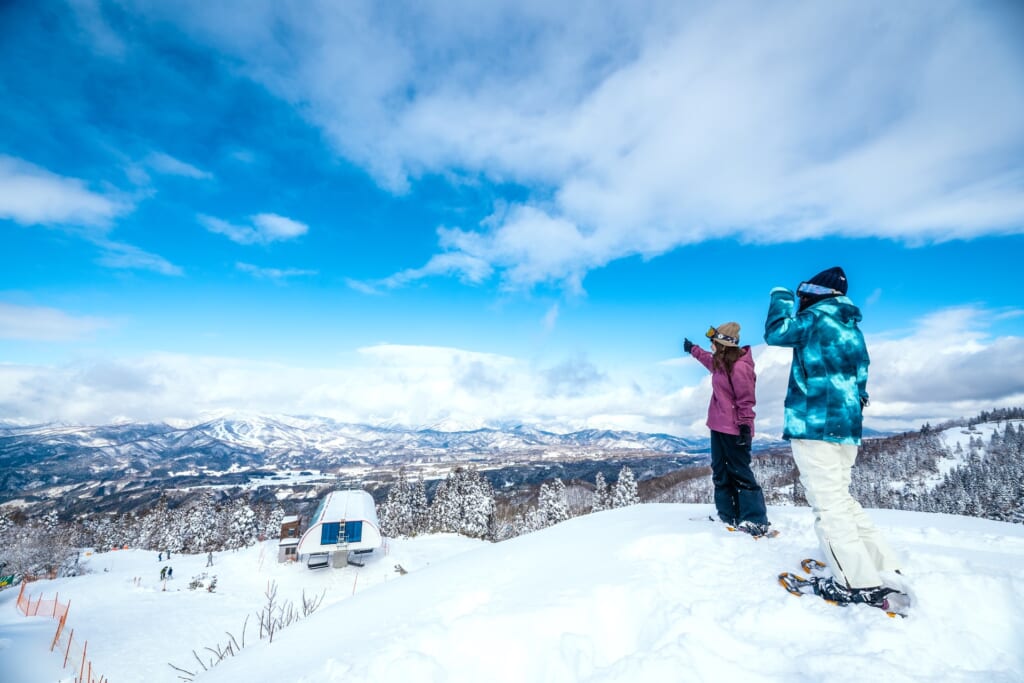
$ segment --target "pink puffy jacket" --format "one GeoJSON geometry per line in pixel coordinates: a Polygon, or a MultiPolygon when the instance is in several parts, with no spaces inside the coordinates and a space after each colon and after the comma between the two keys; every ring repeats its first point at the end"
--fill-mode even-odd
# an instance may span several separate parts
{"type": "Polygon", "coordinates": [[[753,437],[755,415],[754,408],[756,401],[755,393],[756,375],[750,346],[741,347],[744,352],[734,364],[731,379],[722,371],[715,369],[713,363],[714,355],[694,344],[691,350],[691,355],[712,372],[712,396],[708,413],[707,426],[714,431],[735,435],[739,435],[739,425],[744,424],[749,425],[753,437]]]}

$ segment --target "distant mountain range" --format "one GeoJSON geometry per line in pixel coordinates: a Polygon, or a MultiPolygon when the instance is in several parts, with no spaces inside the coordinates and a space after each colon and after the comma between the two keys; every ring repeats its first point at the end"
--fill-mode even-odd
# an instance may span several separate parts
{"type": "Polygon", "coordinates": [[[458,431],[342,423],[322,417],[248,416],[216,419],[185,427],[156,423],[130,423],[94,426],[51,424],[26,426],[0,425],[0,502],[28,496],[66,494],[72,488],[82,488],[80,495],[96,496],[134,486],[161,485],[172,477],[178,486],[190,485],[190,478],[220,477],[225,484],[232,483],[231,473],[251,475],[253,471],[310,470],[329,472],[347,468],[395,469],[405,463],[466,461],[485,462],[527,460],[562,461],[640,453],[651,455],[700,454],[708,449],[708,439],[686,439],[669,435],[607,430],[586,430],[561,435],[523,425],[458,431]]]}

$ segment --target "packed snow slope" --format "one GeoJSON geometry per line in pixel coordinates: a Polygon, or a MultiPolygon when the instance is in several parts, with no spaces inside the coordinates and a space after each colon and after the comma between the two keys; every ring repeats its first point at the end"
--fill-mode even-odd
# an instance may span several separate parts
{"type": "MultiPolygon", "coordinates": [[[[196,677],[199,682],[283,681],[334,682],[641,682],[730,680],[745,681],[1024,681],[1024,526],[946,515],[871,510],[871,514],[905,559],[904,578],[916,604],[909,619],[894,619],[869,606],[835,607],[813,597],[791,597],[775,581],[779,571],[798,571],[801,558],[818,556],[809,508],[770,508],[769,515],[781,536],[764,541],[728,532],[719,524],[691,519],[711,512],[708,505],[641,505],[582,517],[493,546],[449,536],[392,540],[388,554],[378,556],[362,568],[310,571],[300,566],[256,562],[259,552],[271,555],[274,544],[224,557],[216,594],[175,591],[133,586],[120,568],[85,577],[32,584],[32,590],[57,588],[73,600],[69,622],[107,642],[94,656],[94,664],[115,683],[176,680],[166,661],[189,665],[190,651],[224,640],[224,629],[238,634],[245,614],[257,611],[267,578],[274,578],[289,595],[328,588],[328,605],[276,635],[273,644],[251,641],[239,655],[196,677]],[[126,603],[146,601],[146,619],[126,603]],[[410,571],[402,577],[393,572],[397,562],[410,571]]],[[[11,590],[0,596],[0,639],[14,628],[11,590]]],[[[147,573],[154,574],[158,563],[146,553],[147,573]]],[[[199,569],[206,558],[186,558],[199,569]]]]}

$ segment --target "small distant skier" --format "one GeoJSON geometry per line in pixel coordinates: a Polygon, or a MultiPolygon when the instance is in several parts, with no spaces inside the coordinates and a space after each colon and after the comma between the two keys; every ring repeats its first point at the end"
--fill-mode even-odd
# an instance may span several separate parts
{"type": "Polygon", "coordinates": [[[848,284],[844,269],[833,266],[798,286],[797,295],[782,286],[772,289],[764,340],[770,345],[794,348],[785,407],[784,438],[790,441],[794,460],[815,517],[815,527],[821,550],[833,576],[813,578],[815,594],[838,603],[865,603],[888,609],[888,602],[910,604],[907,596],[884,584],[879,571],[898,571],[900,561],[858,502],[850,495],[851,472],[862,436],[862,411],[868,404],[867,381],[869,360],[864,338],[857,325],[863,315],[847,296],[848,284]]]}
{"type": "Polygon", "coordinates": [[[206,567],[210,567],[213,566],[213,557],[212,552],[211,550],[208,554],[206,567]]]}
{"type": "Polygon", "coordinates": [[[164,566],[161,570],[160,574],[160,578],[162,581],[167,579],[165,578],[167,578],[168,567],[164,566]]]}
{"type": "Polygon", "coordinates": [[[163,558],[163,554],[162,552],[158,554],[158,561],[162,562],[163,558]]]}
{"type": "Polygon", "coordinates": [[[716,327],[711,327],[706,334],[710,341],[712,353],[684,338],[683,348],[712,373],[712,395],[708,411],[707,425],[711,431],[711,458],[715,505],[720,520],[731,527],[735,527],[756,537],[764,536],[769,530],[763,491],[751,469],[751,449],[754,418],[756,374],[750,346],[739,347],[740,325],[734,322],[728,322],[716,327]]]}
{"type": "Polygon", "coordinates": [[[168,566],[167,571],[167,579],[172,579],[173,575],[173,568],[168,566]]]}

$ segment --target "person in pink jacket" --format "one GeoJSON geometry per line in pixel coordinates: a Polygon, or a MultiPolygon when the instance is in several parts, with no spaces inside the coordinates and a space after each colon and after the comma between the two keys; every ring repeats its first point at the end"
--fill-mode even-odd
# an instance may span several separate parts
{"type": "Polygon", "coordinates": [[[712,352],[705,351],[688,339],[684,339],[684,351],[689,353],[712,373],[712,395],[706,424],[711,429],[711,458],[716,510],[721,521],[755,536],[767,534],[769,526],[763,492],[751,469],[751,444],[753,433],[756,374],[750,346],[739,347],[740,326],[733,321],[709,329],[706,335],[711,341],[712,352]]]}

